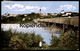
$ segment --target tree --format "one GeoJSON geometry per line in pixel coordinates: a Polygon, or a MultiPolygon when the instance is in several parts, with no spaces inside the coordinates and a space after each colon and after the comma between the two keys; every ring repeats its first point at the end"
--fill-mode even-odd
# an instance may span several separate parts
{"type": "Polygon", "coordinates": [[[26,46],[24,42],[23,44],[23,40],[19,38],[20,37],[16,35],[12,37],[11,38],[9,42],[9,47],[15,49],[24,49],[26,46]]]}
{"type": "Polygon", "coordinates": [[[43,40],[42,36],[39,34],[37,36],[37,41],[39,42],[43,40]]]}
{"type": "Polygon", "coordinates": [[[72,13],[71,16],[79,16],[79,13],[72,13]]]}
{"type": "Polygon", "coordinates": [[[58,41],[59,41],[58,37],[52,34],[51,38],[52,38],[50,42],[51,44],[51,46],[57,46],[58,45],[58,41]]]}
{"type": "Polygon", "coordinates": [[[63,14],[60,14],[56,15],[56,17],[61,17],[62,15],[63,14]]]}
{"type": "Polygon", "coordinates": [[[33,43],[32,36],[31,37],[29,33],[25,38],[24,42],[26,43],[27,47],[31,47],[33,43]]]}
{"type": "Polygon", "coordinates": [[[71,30],[67,32],[62,36],[60,38],[59,46],[63,46],[70,47],[75,47],[75,44],[76,40],[75,42],[76,38],[74,31],[71,30]]]}
{"type": "Polygon", "coordinates": [[[42,41],[43,41],[43,39],[41,35],[39,34],[37,34],[35,38],[35,42],[37,47],[39,46],[39,42],[42,41]]]}
{"type": "Polygon", "coordinates": [[[43,41],[43,39],[41,35],[37,35],[33,32],[34,33],[26,33],[20,32],[16,32],[16,29],[13,33],[11,29],[7,31],[5,31],[2,29],[1,28],[1,33],[2,37],[0,37],[4,40],[1,41],[1,44],[2,48],[6,48],[19,49],[26,49],[28,47],[38,47],[40,45],[38,45],[40,41],[43,41]]]}
{"type": "Polygon", "coordinates": [[[43,40],[42,36],[38,34],[39,35],[35,35],[34,31],[32,34],[32,38],[33,42],[32,46],[37,47],[39,46],[39,42],[43,40]]]}
{"type": "Polygon", "coordinates": [[[12,29],[10,29],[6,31],[4,31],[1,27],[1,40],[2,38],[1,43],[2,48],[5,47],[3,48],[8,48],[8,46],[10,39],[13,35],[12,31],[10,30],[12,29]]]}

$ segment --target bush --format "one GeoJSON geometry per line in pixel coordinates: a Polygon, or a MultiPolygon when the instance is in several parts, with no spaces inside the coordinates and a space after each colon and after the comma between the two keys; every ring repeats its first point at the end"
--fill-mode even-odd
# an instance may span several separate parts
{"type": "Polygon", "coordinates": [[[12,37],[11,38],[9,42],[9,47],[13,48],[14,49],[22,49],[26,48],[26,44],[22,42],[24,41],[18,37],[20,36],[14,36],[12,37]]]}
{"type": "Polygon", "coordinates": [[[39,42],[42,41],[43,41],[43,39],[41,35],[35,35],[34,31],[33,33],[28,33],[16,32],[15,30],[13,33],[11,29],[7,31],[5,31],[2,29],[1,28],[1,33],[2,37],[0,37],[4,40],[1,41],[1,44],[2,48],[6,48],[17,49],[26,49],[28,47],[38,47],[39,46],[39,42]]]}
{"type": "Polygon", "coordinates": [[[13,35],[13,32],[12,34],[11,29],[7,31],[4,31],[2,28],[1,31],[1,44],[2,48],[5,47],[3,48],[8,48],[9,41],[10,39],[13,35]]]}
{"type": "Polygon", "coordinates": [[[74,31],[71,30],[67,32],[62,36],[60,36],[60,41],[58,45],[61,46],[71,47],[75,47],[76,42],[75,44],[76,41],[76,37],[74,31]]]}
{"type": "Polygon", "coordinates": [[[59,38],[56,36],[52,34],[51,38],[52,38],[50,42],[51,44],[51,46],[57,46],[58,44],[59,38]]]}

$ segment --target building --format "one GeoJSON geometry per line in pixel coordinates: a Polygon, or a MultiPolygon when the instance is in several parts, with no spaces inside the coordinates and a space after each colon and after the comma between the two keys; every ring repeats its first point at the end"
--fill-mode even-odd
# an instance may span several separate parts
{"type": "Polygon", "coordinates": [[[59,13],[64,14],[65,13],[64,10],[60,10],[62,11],[59,13]]]}
{"type": "Polygon", "coordinates": [[[45,13],[40,14],[43,16],[47,16],[47,14],[45,13]]]}
{"type": "Polygon", "coordinates": [[[70,15],[74,12],[65,12],[65,13],[61,15],[63,16],[72,16],[70,15]]]}
{"type": "Polygon", "coordinates": [[[71,16],[73,12],[64,12],[64,10],[61,10],[60,14],[62,14],[62,16],[71,16]]]}
{"type": "Polygon", "coordinates": [[[56,13],[52,13],[51,15],[55,16],[59,14],[56,13]]]}
{"type": "Polygon", "coordinates": [[[71,12],[66,12],[65,11],[66,15],[71,15],[73,13],[71,12]]]}
{"type": "Polygon", "coordinates": [[[40,15],[42,15],[41,10],[40,8],[40,15]]]}
{"type": "Polygon", "coordinates": [[[10,16],[16,17],[18,14],[10,14],[10,16]]]}

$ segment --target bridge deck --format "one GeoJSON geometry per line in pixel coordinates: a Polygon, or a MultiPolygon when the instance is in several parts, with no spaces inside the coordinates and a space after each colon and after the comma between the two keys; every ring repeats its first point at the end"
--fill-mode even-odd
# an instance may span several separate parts
{"type": "Polygon", "coordinates": [[[44,22],[50,22],[62,24],[67,24],[77,26],[79,27],[79,16],[75,16],[77,17],[65,17],[59,18],[55,18],[43,19],[39,19],[35,21],[38,21],[41,22],[39,21],[44,22]]]}

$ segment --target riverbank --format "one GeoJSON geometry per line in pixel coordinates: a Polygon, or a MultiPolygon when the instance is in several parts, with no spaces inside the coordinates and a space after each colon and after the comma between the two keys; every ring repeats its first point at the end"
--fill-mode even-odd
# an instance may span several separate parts
{"type": "Polygon", "coordinates": [[[6,48],[0,49],[3,50],[80,50],[75,48],[62,47],[53,47],[43,48],[35,47],[29,48],[29,47],[25,49],[16,49],[6,48]]]}
{"type": "Polygon", "coordinates": [[[5,48],[5,44],[7,45],[9,46],[6,46],[10,48],[7,49],[13,49],[16,47],[18,48],[21,49],[27,50],[31,49],[29,50],[59,50],[57,49],[62,50],[70,50],[68,49],[73,50],[79,49],[78,48],[78,43],[76,46],[76,42],[75,39],[76,41],[76,36],[74,32],[74,31],[71,30],[67,32],[62,34],[58,34],[58,37],[57,34],[50,34],[48,30],[44,30],[44,28],[21,28],[20,29],[19,24],[2,24],[2,26],[3,30],[1,30],[1,34],[2,34],[4,38],[2,39],[4,39],[2,43],[4,46],[2,47],[6,49],[8,48],[5,48]],[[42,35],[40,36],[44,39],[43,42],[45,44],[42,48],[36,47],[40,45],[37,45],[40,43],[36,41],[40,40],[38,39],[41,37],[36,35],[42,35]],[[17,46],[17,45],[13,46],[14,44],[18,44],[18,46],[18,47],[17,46]],[[11,26],[12,30],[9,30],[11,26]],[[19,44],[15,41],[18,41],[20,44],[19,44]],[[7,44],[5,43],[9,43],[10,44],[7,44]],[[33,32],[33,33],[30,32],[34,31],[33,32]],[[21,43],[23,45],[20,45],[21,43]],[[49,44],[50,42],[50,46],[49,44]],[[14,30],[16,31],[13,31],[14,30]],[[28,33],[29,32],[31,33],[28,33]],[[33,45],[34,44],[36,45],[33,45]],[[70,48],[67,48],[68,47],[70,48]]]}
{"type": "MultiPolygon", "coordinates": [[[[29,28],[20,27],[20,24],[1,24],[1,28],[3,28],[3,30],[8,31],[6,30],[12,29],[14,31],[18,32],[31,33],[35,32],[36,34],[40,34],[44,39],[45,42],[50,45],[50,41],[52,34],[52,32],[51,34],[49,28],[47,31],[45,28],[39,27],[27,27],[29,28]]],[[[59,37],[60,34],[56,34],[54,33],[55,36],[59,37]]]]}

